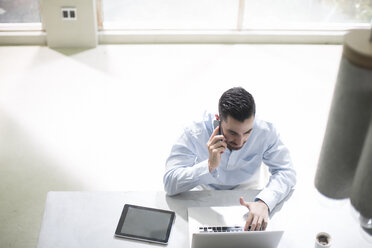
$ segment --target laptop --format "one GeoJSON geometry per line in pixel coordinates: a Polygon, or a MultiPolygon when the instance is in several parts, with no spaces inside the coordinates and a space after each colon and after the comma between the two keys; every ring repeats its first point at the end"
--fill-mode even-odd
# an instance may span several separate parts
{"type": "Polygon", "coordinates": [[[227,207],[194,207],[188,208],[189,235],[190,245],[191,248],[224,248],[229,247],[238,248],[242,247],[247,248],[276,248],[284,232],[283,230],[249,231],[245,231],[243,230],[248,213],[248,209],[243,206],[231,206],[227,207]]]}

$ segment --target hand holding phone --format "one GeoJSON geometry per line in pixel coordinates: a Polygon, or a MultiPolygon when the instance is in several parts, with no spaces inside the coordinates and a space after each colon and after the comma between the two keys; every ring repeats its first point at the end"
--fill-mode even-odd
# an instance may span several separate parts
{"type": "Polygon", "coordinates": [[[220,165],[221,156],[225,151],[227,147],[227,144],[224,137],[221,133],[221,124],[219,120],[214,120],[213,124],[215,128],[207,144],[208,149],[209,153],[209,157],[208,164],[210,173],[211,172],[220,165]]]}

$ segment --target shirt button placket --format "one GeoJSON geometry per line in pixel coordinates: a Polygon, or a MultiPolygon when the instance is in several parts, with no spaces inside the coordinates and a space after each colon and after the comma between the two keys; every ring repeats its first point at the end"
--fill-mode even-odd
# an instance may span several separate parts
{"type": "Polygon", "coordinates": [[[227,168],[230,169],[232,169],[236,163],[236,153],[238,152],[234,151],[231,151],[227,164],[227,168]]]}
{"type": "Polygon", "coordinates": [[[223,167],[228,168],[229,166],[229,159],[231,154],[229,150],[228,152],[227,148],[225,152],[222,156],[221,159],[221,164],[223,167]]]}

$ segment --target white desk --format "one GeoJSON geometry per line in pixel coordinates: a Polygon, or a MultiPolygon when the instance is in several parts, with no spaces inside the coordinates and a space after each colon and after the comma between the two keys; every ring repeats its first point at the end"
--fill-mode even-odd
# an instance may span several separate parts
{"type": "MultiPolygon", "coordinates": [[[[38,248],[79,247],[93,248],[98,247],[122,248],[127,247],[164,247],[160,245],[124,239],[114,237],[114,233],[124,205],[126,203],[173,210],[176,214],[176,220],[172,230],[170,239],[167,247],[188,248],[188,235],[187,208],[194,206],[220,206],[239,205],[239,197],[243,196],[247,200],[253,200],[258,191],[191,191],[172,197],[166,196],[165,192],[50,192],[47,197],[45,212],[39,238],[38,248]]],[[[269,223],[269,229],[284,229],[285,233],[279,245],[280,248],[303,247],[314,247],[314,240],[316,233],[323,231],[330,233],[333,239],[332,247],[343,248],[355,247],[362,248],[372,246],[363,236],[357,222],[350,213],[348,202],[343,200],[343,204],[339,204],[334,208],[315,200],[308,196],[304,197],[294,192],[291,198],[273,211],[273,216],[269,223]]]]}

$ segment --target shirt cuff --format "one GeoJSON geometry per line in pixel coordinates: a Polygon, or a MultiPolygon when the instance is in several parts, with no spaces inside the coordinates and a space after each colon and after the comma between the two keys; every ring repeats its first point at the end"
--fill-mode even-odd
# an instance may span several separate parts
{"type": "Polygon", "coordinates": [[[261,200],[268,206],[269,210],[269,212],[272,212],[277,203],[277,197],[275,192],[268,189],[264,189],[256,196],[255,201],[260,200],[261,200]]]}

